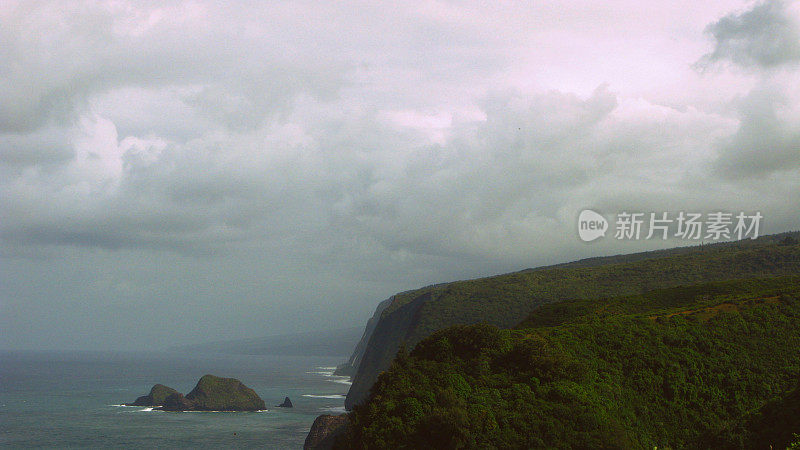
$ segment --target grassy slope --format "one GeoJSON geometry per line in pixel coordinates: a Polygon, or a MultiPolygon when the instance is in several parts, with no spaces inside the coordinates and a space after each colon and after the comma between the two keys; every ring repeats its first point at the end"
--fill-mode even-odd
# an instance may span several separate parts
{"type": "MultiPolygon", "coordinates": [[[[629,448],[702,447],[740,444],[751,437],[743,431],[770,398],[790,398],[785,393],[796,386],[800,372],[800,276],[751,279],[670,288],[591,301],[575,300],[539,308],[514,330],[503,330],[487,325],[459,326],[440,331],[419,343],[410,355],[400,352],[391,369],[380,376],[369,402],[351,413],[352,426],[343,444],[352,447],[554,447],[629,448]]],[[[775,433],[758,437],[758,445],[783,439],[775,433]]],[[[789,436],[791,430],[781,430],[782,436],[789,436]]]]}

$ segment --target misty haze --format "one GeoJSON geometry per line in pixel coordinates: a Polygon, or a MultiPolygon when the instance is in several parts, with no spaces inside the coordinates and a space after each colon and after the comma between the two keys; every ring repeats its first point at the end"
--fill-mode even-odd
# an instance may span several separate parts
{"type": "Polygon", "coordinates": [[[0,3],[0,447],[529,448],[800,448],[800,63],[800,2],[791,0],[475,2],[48,1],[0,3]]]}

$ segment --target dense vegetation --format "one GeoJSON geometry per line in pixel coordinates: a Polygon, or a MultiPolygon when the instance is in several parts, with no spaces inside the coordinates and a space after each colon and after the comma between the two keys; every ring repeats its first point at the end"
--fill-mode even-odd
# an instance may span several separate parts
{"type": "Polygon", "coordinates": [[[795,388],[785,396],[773,398],[757,411],[750,414],[734,426],[724,430],[716,438],[706,441],[715,448],[754,448],[765,447],[768,442],[776,449],[788,448],[800,449],[800,383],[795,388]]]}
{"type": "Polygon", "coordinates": [[[726,280],[800,274],[800,233],[794,232],[762,237],[758,239],[591,259],[479,279],[442,284],[397,294],[389,306],[384,310],[365,351],[346,401],[348,408],[365,400],[379,373],[388,368],[401,343],[405,342],[410,348],[436,331],[452,326],[485,322],[504,328],[512,327],[542,304],[578,299],[593,300],[604,297],[635,295],[658,289],[726,280]]]}
{"type": "Polygon", "coordinates": [[[486,324],[456,326],[435,332],[409,352],[402,348],[388,371],[380,375],[366,404],[356,407],[350,415],[351,426],[337,444],[344,448],[685,448],[767,448],[771,443],[785,448],[800,433],[798,384],[800,372],[800,275],[686,285],[604,298],[570,300],[540,306],[515,329],[502,329],[486,324]]]}
{"type": "Polygon", "coordinates": [[[636,294],[660,288],[722,280],[796,273],[800,270],[800,248],[795,240],[787,241],[787,236],[769,236],[755,241],[743,241],[594,259],[478,279],[444,284],[399,294],[383,314],[388,314],[420,296],[429,295],[431,299],[423,305],[419,319],[407,340],[413,343],[446,326],[481,322],[490,317],[492,323],[502,327],[511,327],[535,307],[543,303],[579,298],[594,299],[599,297],[636,294]]]}
{"type": "Polygon", "coordinates": [[[198,409],[204,410],[223,411],[247,410],[254,411],[266,409],[265,402],[256,394],[254,390],[246,386],[238,380],[233,378],[225,378],[207,374],[200,379],[194,389],[186,395],[186,399],[194,403],[198,409]]]}
{"type": "Polygon", "coordinates": [[[179,392],[174,389],[160,384],[156,384],[151,389],[148,395],[138,397],[134,402],[129,404],[131,406],[162,406],[167,397],[168,397],[179,392]]]}

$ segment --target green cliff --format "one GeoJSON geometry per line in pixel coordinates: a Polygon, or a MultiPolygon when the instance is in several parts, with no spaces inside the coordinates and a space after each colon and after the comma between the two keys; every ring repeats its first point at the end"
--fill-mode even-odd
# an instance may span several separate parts
{"type": "MultiPolygon", "coordinates": [[[[462,325],[440,330],[419,342],[410,353],[402,348],[389,369],[380,375],[367,402],[351,411],[347,430],[336,443],[341,448],[768,448],[784,448],[799,433],[797,388],[800,375],[800,278],[796,270],[793,276],[751,278],[647,290],[633,294],[570,300],[536,307],[515,329],[501,329],[489,324],[462,325]]],[[[781,260],[782,249],[760,254],[771,261],[781,260]]]]}
{"type": "Polygon", "coordinates": [[[443,284],[397,294],[381,313],[360,358],[345,404],[348,409],[364,401],[380,373],[388,368],[402,343],[411,348],[434,332],[451,326],[485,322],[503,328],[512,327],[541,305],[568,300],[588,299],[639,294],[660,288],[742,278],[786,275],[800,272],[800,247],[797,243],[800,232],[762,237],[758,239],[591,259],[485,278],[443,284]]]}

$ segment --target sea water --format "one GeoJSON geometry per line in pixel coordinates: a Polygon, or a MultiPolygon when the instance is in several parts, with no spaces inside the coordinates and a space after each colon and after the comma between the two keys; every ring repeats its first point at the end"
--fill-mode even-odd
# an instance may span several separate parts
{"type": "Polygon", "coordinates": [[[322,357],[159,353],[99,353],[1,352],[0,357],[0,447],[40,447],[63,448],[90,447],[113,448],[153,447],[190,448],[301,448],[312,422],[319,414],[344,412],[343,400],[349,386],[346,378],[333,376],[333,367],[347,356],[322,357]],[[255,390],[266,402],[267,410],[260,412],[165,412],[143,407],[127,407],[122,405],[148,393],[153,384],[161,383],[187,394],[203,374],[237,378],[255,390]],[[286,396],[290,397],[295,408],[276,408],[286,396]]]}

